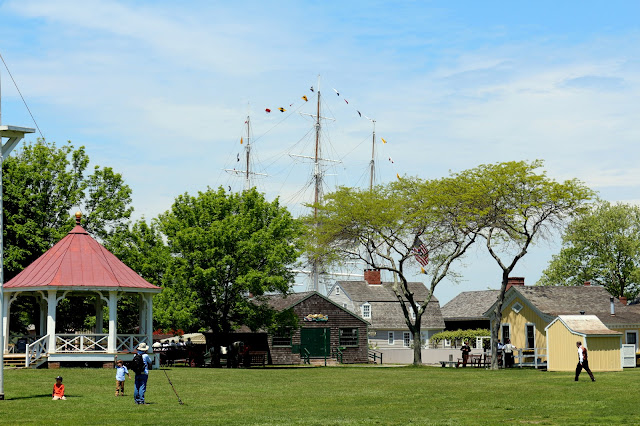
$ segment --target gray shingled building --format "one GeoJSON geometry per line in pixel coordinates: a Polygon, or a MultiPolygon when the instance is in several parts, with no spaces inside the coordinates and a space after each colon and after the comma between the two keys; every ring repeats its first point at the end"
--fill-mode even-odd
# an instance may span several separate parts
{"type": "Polygon", "coordinates": [[[472,291],[462,292],[443,306],[441,310],[445,325],[445,329],[453,331],[458,330],[465,330],[482,328],[486,329],[490,329],[490,319],[483,314],[497,301],[499,290],[485,290],[483,291],[472,291]]]}

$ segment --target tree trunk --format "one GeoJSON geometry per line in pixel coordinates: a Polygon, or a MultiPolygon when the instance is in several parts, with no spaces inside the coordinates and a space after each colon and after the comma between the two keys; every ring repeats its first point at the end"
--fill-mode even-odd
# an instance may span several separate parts
{"type": "MultiPolygon", "coordinates": [[[[494,323],[491,332],[492,341],[491,356],[491,369],[496,371],[499,367],[498,362],[497,343],[501,326],[502,310],[503,303],[510,270],[503,270],[502,279],[502,283],[497,305],[494,314],[494,323]]],[[[501,343],[506,344],[506,341],[501,343]]]]}
{"type": "Polygon", "coordinates": [[[418,366],[422,365],[422,360],[421,353],[422,345],[420,327],[418,324],[413,332],[414,354],[414,358],[413,365],[418,366]]]}

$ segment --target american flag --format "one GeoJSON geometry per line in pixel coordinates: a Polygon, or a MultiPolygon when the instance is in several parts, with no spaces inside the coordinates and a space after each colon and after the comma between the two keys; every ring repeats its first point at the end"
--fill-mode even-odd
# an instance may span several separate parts
{"type": "Polygon", "coordinates": [[[416,260],[423,266],[426,266],[429,262],[429,256],[427,247],[424,244],[419,237],[416,237],[414,244],[412,248],[412,252],[415,256],[416,260]]]}

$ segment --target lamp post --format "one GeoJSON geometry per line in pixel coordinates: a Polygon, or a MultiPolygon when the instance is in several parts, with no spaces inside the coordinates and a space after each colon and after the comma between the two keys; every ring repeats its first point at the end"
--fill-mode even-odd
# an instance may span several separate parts
{"type": "Polygon", "coordinates": [[[0,400],[4,400],[4,362],[5,340],[5,332],[8,339],[8,330],[4,324],[8,324],[8,318],[5,318],[6,311],[3,288],[4,280],[3,268],[4,264],[3,235],[3,203],[2,196],[3,192],[2,179],[2,166],[4,160],[17,145],[26,133],[34,133],[36,129],[5,125],[0,127],[0,221],[0,311],[2,314],[2,320],[0,336],[0,400]],[[3,138],[9,138],[6,143],[1,142],[3,138]]]}

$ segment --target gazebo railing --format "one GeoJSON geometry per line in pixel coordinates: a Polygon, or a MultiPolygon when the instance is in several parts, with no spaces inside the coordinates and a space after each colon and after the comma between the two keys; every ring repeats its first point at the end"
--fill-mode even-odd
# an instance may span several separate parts
{"type": "Polygon", "coordinates": [[[50,336],[46,335],[32,343],[27,345],[26,349],[25,360],[25,366],[28,367],[32,363],[37,361],[41,358],[47,354],[48,350],[49,337],[50,336]]]}
{"type": "Polygon", "coordinates": [[[137,348],[139,344],[144,342],[151,346],[151,342],[148,342],[148,336],[144,334],[129,334],[123,335],[119,334],[117,337],[116,348],[118,352],[133,352],[137,348]]]}
{"type": "Polygon", "coordinates": [[[107,352],[108,348],[108,334],[56,334],[56,352],[107,352]]]}

